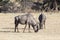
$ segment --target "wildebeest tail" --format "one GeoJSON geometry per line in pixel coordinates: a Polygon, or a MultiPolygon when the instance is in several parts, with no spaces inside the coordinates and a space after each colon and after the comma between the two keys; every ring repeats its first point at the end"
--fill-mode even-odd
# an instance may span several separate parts
{"type": "Polygon", "coordinates": [[[16,25],[17,21],[16,16],[14,19],[15,19],[14,22],[16,25]]]}

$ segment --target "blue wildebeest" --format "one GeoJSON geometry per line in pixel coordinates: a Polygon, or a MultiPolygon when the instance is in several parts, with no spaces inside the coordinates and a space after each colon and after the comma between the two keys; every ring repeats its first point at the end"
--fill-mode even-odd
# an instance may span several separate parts
{"type": "Polygon", "coordinates": [[[18,24],[26,25],[25,26],[23,32],[25,31],[27,24],[29,28],[29,33],[30,31],[30,25],[31,25],[34,31],[34,32],[38,32],[38,24],[34,17],[33,18],[33,14],[32,16],[29,12],[28,14],[17,16],[15,18],[15,33],[17,29],[18,32],[18,24]]]}
{"type": "Polygon", "coordinates": [[[39,22],[40,28],[38,29],[43,29],[43,27],[45,28],[46,16],[45,15],[41,13],[39,16],[39,19],[38,17],[40,24],[39,22]],[[43,26],[43,25],[44,25],[45,26],[43,26]]]}

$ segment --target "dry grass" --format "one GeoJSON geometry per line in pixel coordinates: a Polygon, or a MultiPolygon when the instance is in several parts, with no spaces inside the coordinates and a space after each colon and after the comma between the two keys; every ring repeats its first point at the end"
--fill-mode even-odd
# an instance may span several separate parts
{"type": "MultiPolygon", "coordinates": [[[[19,33],[15,33],[14,30],[14,17],[18,15],[22,15],[18,13],[16,14],[13,13],[13,14],[8,13],[10,14],[2,14],[1,12],[0,17],[0,40],[60,40],[60,13],[52,13],[54,14],[45,13],[45,14],[47,18],[46,23],[46,29],[39,30],[39,32],[38,33],[34,33],[32,29],[31,32],[32,33],[28,33],[27,29],[24,34],[23,32],[22,34],[23,29],[21,28],[24,28],[24,25],[20,25],[18,26],[19,28],[20,33],[19,31],[19,33]]],[[[39,14],[33,14],[35,18],[38,19],[39,14]]],[[[37,21],[38,21],[39,20],[37,20],[37,21]]]]}

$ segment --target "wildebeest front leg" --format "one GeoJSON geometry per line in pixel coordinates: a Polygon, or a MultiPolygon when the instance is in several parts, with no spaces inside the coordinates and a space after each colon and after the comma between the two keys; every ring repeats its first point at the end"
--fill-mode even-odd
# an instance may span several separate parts
{"type": "Polygon", "coordinates": [[[23,32],[25,32],[25,30],[27,26],[27,23],[24,28],[23,32]]]}

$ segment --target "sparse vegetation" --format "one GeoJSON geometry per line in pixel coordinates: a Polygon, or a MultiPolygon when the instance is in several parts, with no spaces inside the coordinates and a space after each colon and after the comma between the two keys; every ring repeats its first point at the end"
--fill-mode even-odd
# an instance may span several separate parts
{"type": "Polygon", "coordinates": [[[16,0],[13,2],[12,2],[9,0],[3,0],[5,1],[1,0],[0,1],[0,12],[5,12],[3,13],[7,12],[5,13],[9,12],[11,13],[15,12],[13,13],[20,12],[28,12],[28,8],[30,12],[33,11],[33,12],[36,11],[34,12],[39,11],[37,12],[43,11],[47,11],[45,12],[52,11],[56,11],[54,10],[59,11],[60,9],[60,0],[16,0]]]}

